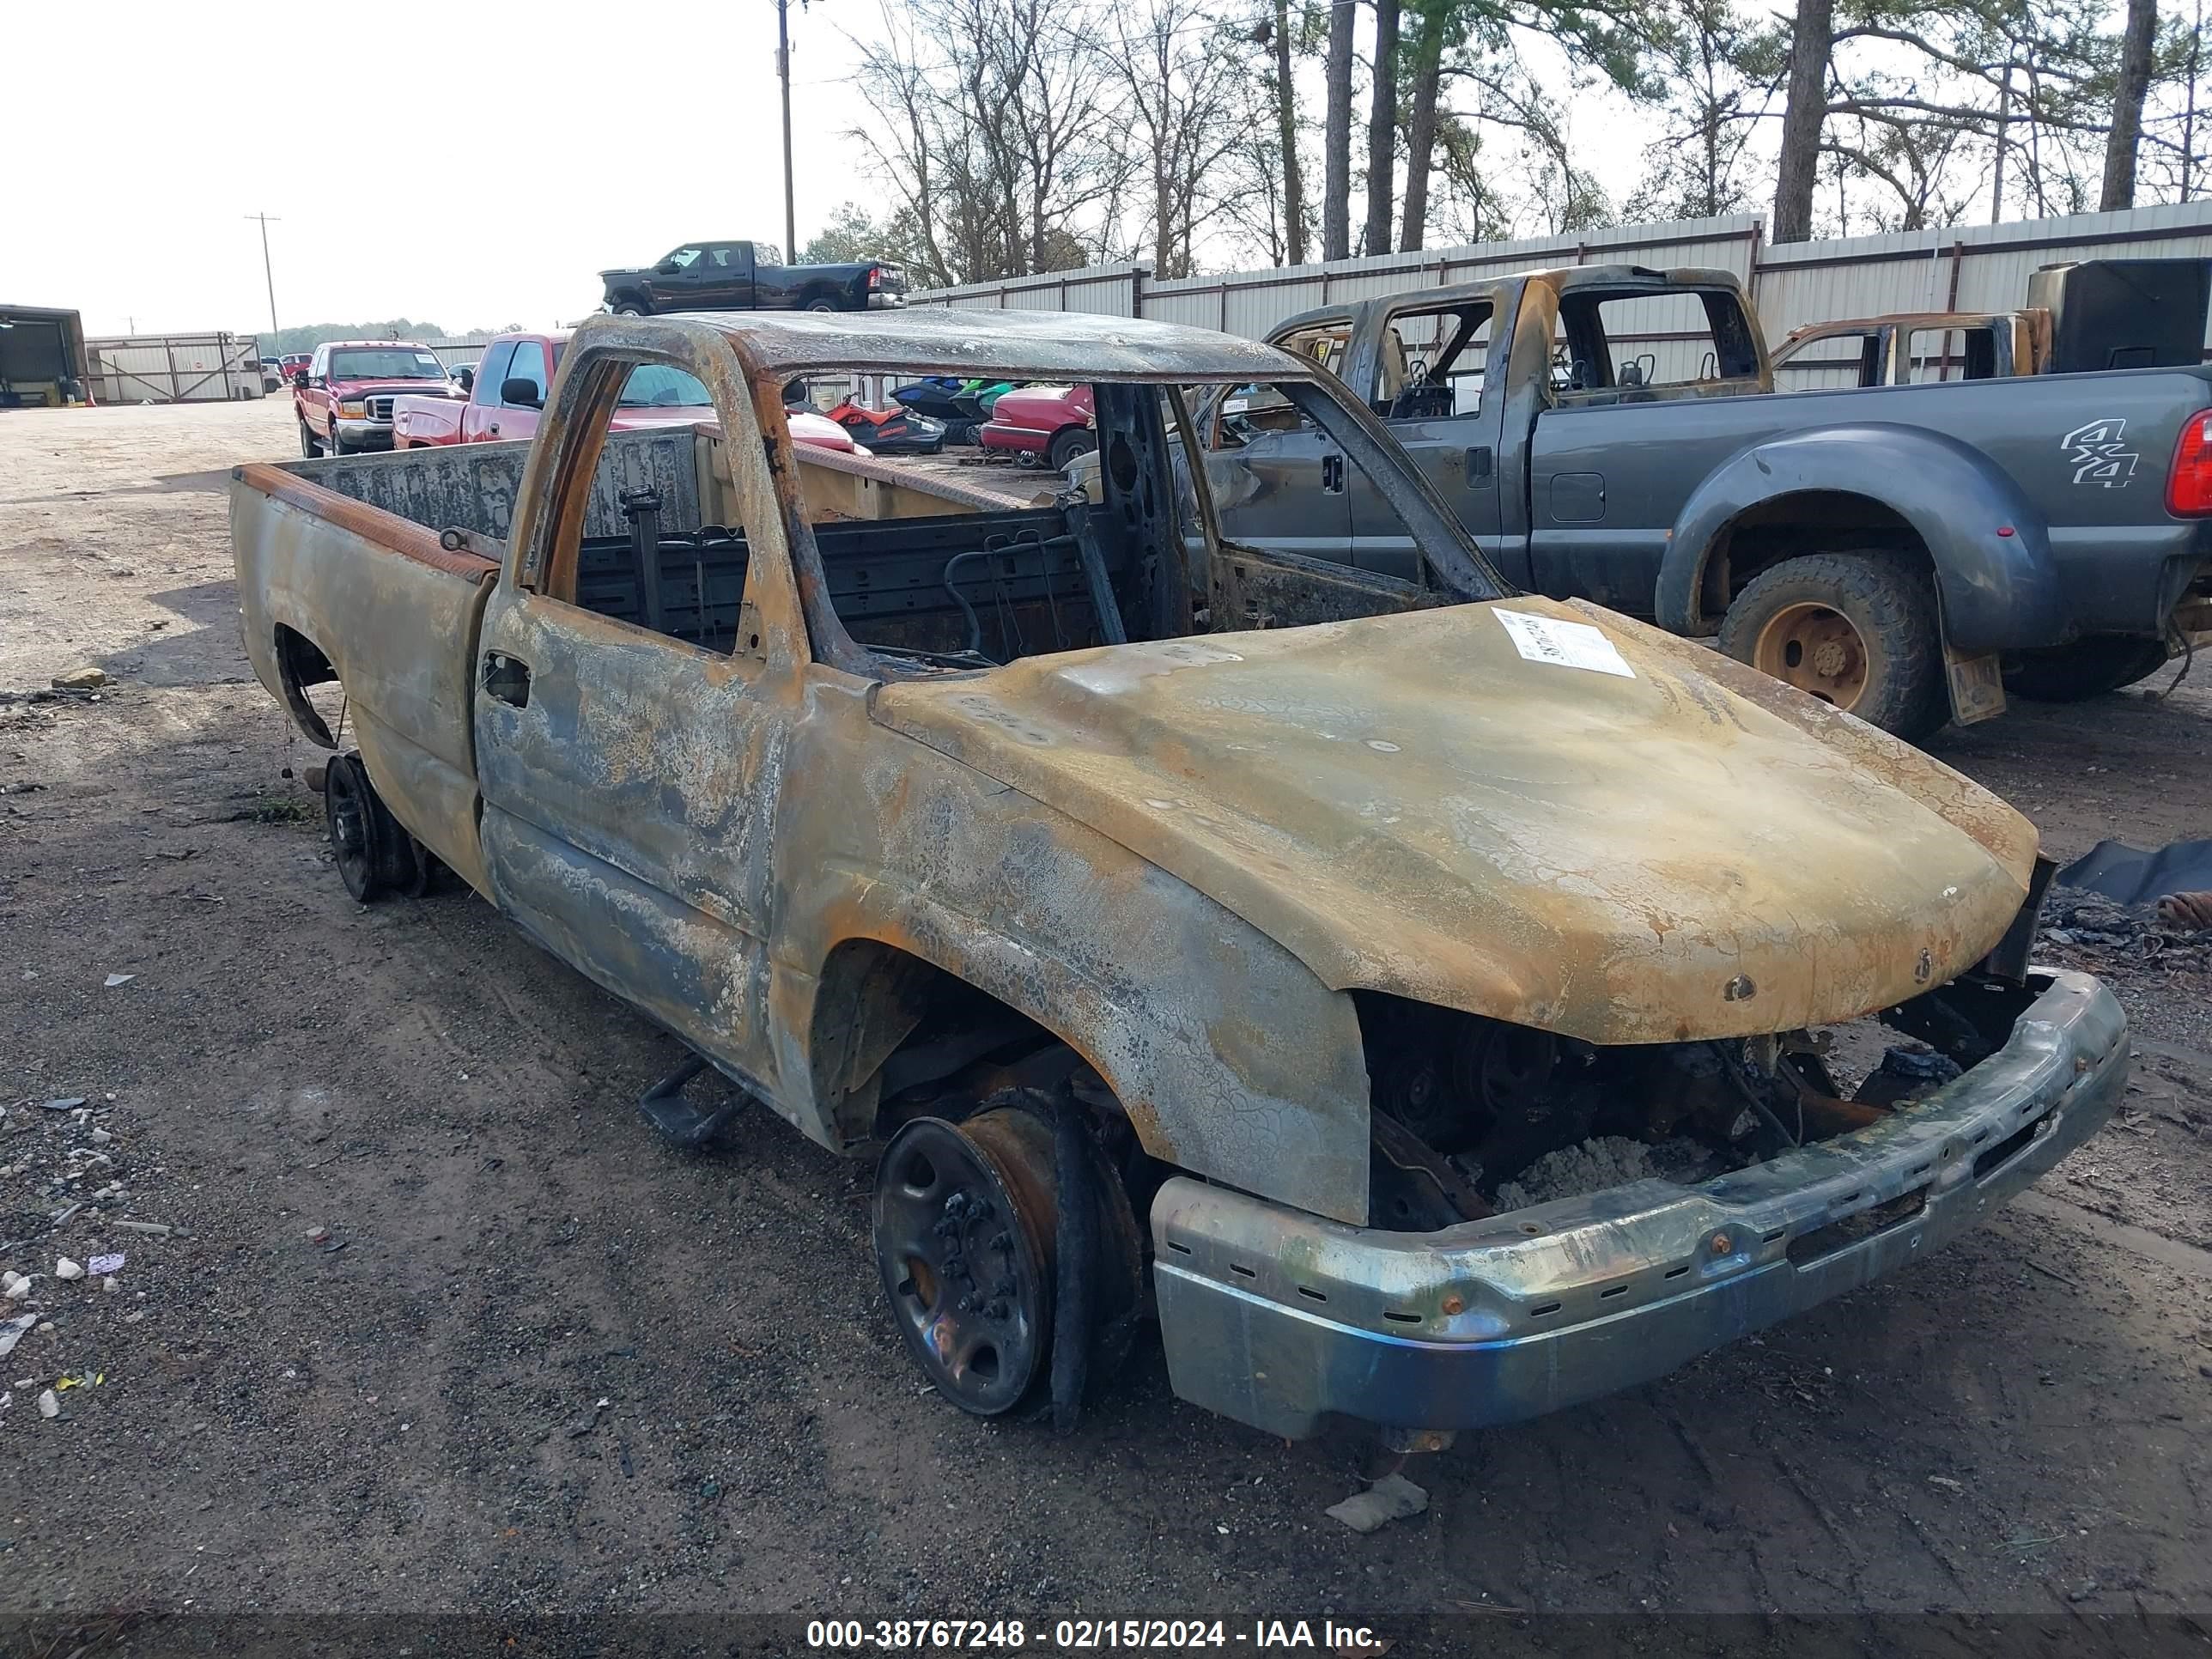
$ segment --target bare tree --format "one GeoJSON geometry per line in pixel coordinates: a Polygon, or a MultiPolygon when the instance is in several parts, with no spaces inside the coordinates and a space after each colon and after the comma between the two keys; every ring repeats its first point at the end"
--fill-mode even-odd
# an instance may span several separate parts
{"type": "Polygon", "coordinates": [[[1170,278],[1191,275],[1195,235],[1223,210],[1227,175],[1223,165],[1237,146],[1249,122],[1243,82],[1237,59],[1217,32],[1206,27],[1210,13],[1203,0],[1120,0],[1112,13],[1113,40],[1108,52],[1120,102],[1128,113],[1127,137],[1134,142],[1133,168],[1149,183],[1149,236],[1155,276],[1170,278]]]}
{"type": "Polygon", "coordinates": [[[924,9],[883,1],[881,33],[854,44],[860,52],[859,85],[879,120],[853,131],[896,198],[896,212],[912,224],[923,276],[945,285],[1065,267],[1071,248],[1079,254],[1097,246],[1084,231],[1118,192],[1127,168],[1107,99],[1115,83],[1093,31],[1080,15],[1048,0],[940,0],[924,9]]]}
{"type": "Polygon", "coordinates": [[[1274,57],[1273,87],[1282,191],[1282,218],[1289,264],[1304,264],[1306,258],[1305,204],[1298,146],[1298,124],[1293,63],[1293,43],[1290,0],[1274,0],[1273,40],[1274,57]]]}
{"type": "Polygon", "coordinates": [[[1390,250],[1394,201],[1395,129],[1397,109],[1400,0],[1373,0],[1377,20],[1372,71],[1367,178],[1367,217],[1362,252],[1371,255],[1390,250]]]}
{"type": "Polygon", "coordinates": [[[2099,209],[2110,211],[2135,205],[2137,160],[2144,109],[2151,80],[2157,29],[2156,0],[2127,0],[2119,66],[2105,157],[2099,209]]]}
{"type": "Polygon", "coordinates": [[[1326,87],[1322,258],[1326,260],[1342,259],[1350,253],[1350,157],[1355,0],[1332,0],[1325,81],[1326,87]]]}
{"type": "Polygon", "coordinates": [[[1769,228],[1770,240],[1778,244],[1810,240],[1821,134],[1827,113],[1827,85],[1833,45],[1833,0],[1796,0],[1789,61],[1788,94],[1783,121],[1775,198],[1769,228]]]}

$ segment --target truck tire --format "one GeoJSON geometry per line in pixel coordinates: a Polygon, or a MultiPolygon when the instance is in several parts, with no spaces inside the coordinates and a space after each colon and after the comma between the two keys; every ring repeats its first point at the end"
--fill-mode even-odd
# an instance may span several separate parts
{"type": "Polygon", "coordinates": [[[634,299],[625,298],[611,307],[611,313],[617,316],[640,316],[647,314],[641,304],[634,299]]]}
{"type": "Polygon", "coordinates": [[[1929,576],[1901,556],[1881,550],[1822,553],[1788,560],[1761,573],[1736,596],[1723,619],[1718,642],[1724,653],[1909,741],[1917,741],[1940,728],[1948,718],[1948,696],[1936,595],[1929,576]]]}
{"type": "Polygon", "coordinates": [[[304,458],[313,459],[319,457],[322,452],[319,447],[312,429],[303,418],[299,422],[301,452],[304,458]]]}
{"type": "Polygon", "coordinates": [[[359,903],[368,904],[393,893],[421,893],[424,872],[410,838],[377,793],[356,752],[336,756],[325,768],[323,789],[326,830],[334,864],[349,894],[359,903]]]}
{"type": "Polygon", "coordinates": [[[823,297],[817,297],[807,303],[804,309],[814,313],[834,313],[840,308],[832,300],[823,297]]]}
{"type": "Polygon", "coordinates": [[[2056,648],[2024,652],[2008,659],[2002,676],[2007,695],[2031,701],[2063,703],[2084,701],[2131,684],[2159,671],[2168,661],[2165,641],[2134,636],[2096,635],[2056,648]]]}
{"type": "Polygon", "coordinates": [[[1097,446],[1095,433],[1086,428],[1068,428],[1054,435],[1048,447],[1048,457],[1052,470],[1065,472],[1080,456],[1096,452],[1097,446]]]}

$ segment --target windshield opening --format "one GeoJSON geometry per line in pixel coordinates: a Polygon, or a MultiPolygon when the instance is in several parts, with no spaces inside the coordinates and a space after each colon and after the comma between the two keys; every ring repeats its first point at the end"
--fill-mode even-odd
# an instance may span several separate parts
{"type": "MultiPolygon", "coordinates": [[[[1503,594],[1510,590],[1364,411],[1354,412],[1334,386],[1304,378],[1237,385],[1227,380],[970,384],[945,377],[884,375],[882,400],[911,409],[945,401],[948,416],[974,421],[978,459],[1013,463],[958,475],[959,502],[931,499],[922,481],[863,521],[841,521],[807,501],[791,532],[817,651],[825,658],[887,678],[988,671],[1024,658],[1103,646],[1349,618],[1503,594]],[[1355,501],[1378,560],[1364,556],[1352,511],[1355,501]]],[[[800,476],[794,485],[811,494],[826,484],[800,476]]]]}

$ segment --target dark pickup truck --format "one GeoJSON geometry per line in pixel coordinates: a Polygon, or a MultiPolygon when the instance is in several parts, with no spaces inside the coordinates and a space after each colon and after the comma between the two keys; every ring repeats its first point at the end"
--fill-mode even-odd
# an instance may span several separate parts
{"type": "Polygon", "coordinates": [[[905,305],[906,282],[899,267],[881,260],[828,264],[784,265],[760,261],[752,241],[695,241],[675,248],[649,269],[602,270],[605,308],[617,315],[648,315],[686,312],[781,309],[840,312],[896,308],[905,305]]]}
{"type": "MultiPolygon", "coordinates": [[[[1759,326],[1732,274],[1719,270],[1591,265],[1352,301],[1293,317],[1268,337],[1333,371],[1384,420],[1496,566],[1516,583],[1555,596],[1588,598],[1686,635],[1717,635],[1723,650],[1885,728],[1910,737],[2002,712],[2005,693],[2061,701],[2095,695],[2156,672],[2172,650],[2212,643],[2212,368],[2163,368],[1800,393],[1777,398],[1759,326]]],[[[1226,534],[1237,542],[1405,575],[1416,555],[1336,446],[1292,408],[1239,388],[1211,398],[1200,413],[1207,468],[1226,534]]]]}

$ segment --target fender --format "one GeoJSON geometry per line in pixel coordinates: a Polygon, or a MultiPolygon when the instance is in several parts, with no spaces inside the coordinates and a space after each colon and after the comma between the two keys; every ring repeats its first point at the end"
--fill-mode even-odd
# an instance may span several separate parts
{"type": "MultiPolygon", "coordinates": [[[[846,1099],[913,1028],[912,979],[886,969],[886,952],[855,945],[870,940],[984,992],[1066,1042],[1108,1083],[1147,1152],[1186,1170],[1355,1225],[1367,1221],[1369,1120],[1364,1045],[1352,998],[1328,989],[1288,950],[1185,883],[1092,832],[1010,792],[981,805],[983,816],[1012,817],[997,833],[1015,844],[1011,866],[992,859],[952,860],[947,872],[974,864],[976,891],[940,891],[949,882],[820,878],[835,892],[798,960],[773,963],[769,995],[781,1113],[818,1141],[835,1149],[866,1132],[873,1098],[846,1099]],[[991,915],[988,890],[1018,871],[1046,914],[1036,936],[991,915]],[[1048,947],[1071,915],[1088,919],[1090,945],[1079,957],[1048,947]]],[[[962,834],[956,808],[915,814],[949,845],[973,849],[993,839],[962,834]]]]}
{"type": "Polygon", "coordinates": [[[1795,433],[1755,444],[1723,462],[1693,493],[1677,518],[1656,584],[1655,616],[1661,626],[1680,634],[1706,631],[1700,603],[1705,572],[1713,550],[1729,526],[1749,509],[1804,491],[1858,495],[1900,515],[1922,539],[1932,557],[1948,641],[1967,653],[2062,644],[2071,632],[2045,521],[2012,478],[1965,444],[1925,428],[1870,423],[1795,433]]]}

